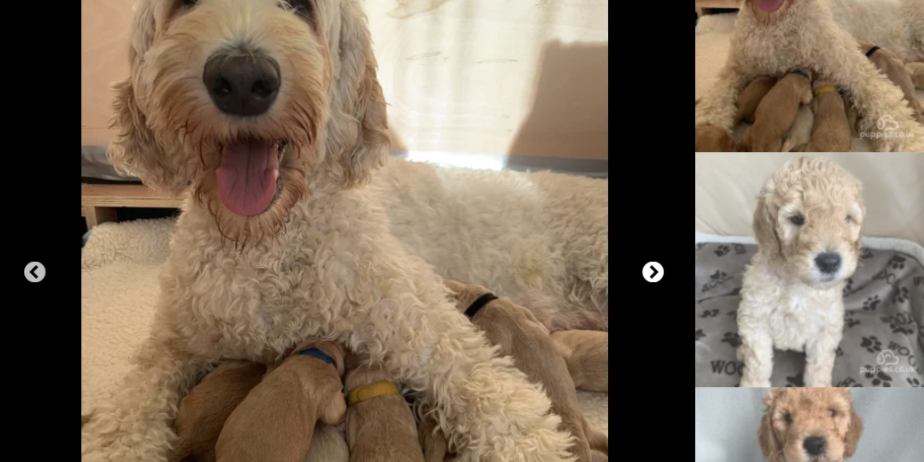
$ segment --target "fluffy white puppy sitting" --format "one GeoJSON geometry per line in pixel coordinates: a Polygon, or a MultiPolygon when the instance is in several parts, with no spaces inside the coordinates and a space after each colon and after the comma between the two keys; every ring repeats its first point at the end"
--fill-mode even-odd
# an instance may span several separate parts
{"type": "Polygon", "coordinates": [[[803,157],[789,161],[771,176],[761,190],[752,226],[760,249],[744,273],[742,299],[737,315],[741,344],[737,351],[738,359],[745,363],[741,387],[769,387],[772,370],[773,349],[805,351],[806,355],[805,385],[811,387],[831,387],[835,352],[842,337],[844,314],[842,292],[845,281],[856,269],[860,247],[861,226],[865,213],[859,180],[828,159],[803,157]]]}

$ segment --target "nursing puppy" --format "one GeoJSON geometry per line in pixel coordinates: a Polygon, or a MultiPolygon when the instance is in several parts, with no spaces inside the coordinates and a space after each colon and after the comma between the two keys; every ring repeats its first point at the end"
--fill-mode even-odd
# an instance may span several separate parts
{"type": "Polygon", "coordinates": [[[319,424],[315,429],[309,450],[304,462],[349,462],[350,458],[349,450],[345,441],[339,430],[334,426],[323,424],[319,424]]]}
{"type": "Polygon", "coordinates": [[[266,369],[265,365],[244,361],[231,360],[221,364],[200,381],[181,402],[177,418],[174,425],[178,438],[167,458],[169,462],[187,461],[212,462],[216,461],[215,446],[227,418],[260,381],[266,369]]]}
{"type": "Polygon", "coordinates": [[[589,391],[608,392],[608,332],[580,330],[556,331],[551,336],[566,362],[575,387],[589,391]]]}
{"type": "Polygon", "coordinates": [[[339,344],[325,341],[309,340],[295,348],[296,353],[290,356],[263,379],[247,396],[227,419],[216,444],[216,454],[218,462],[255,462],[262,461],[285,462],[304,462],[311,444],[317,421],[333,426],[343,419],[346,409],[343,397],[341,380],[344,352],[339,344]]]}
{"type": "Polygon", "coordinates": [[[916,88],[920,90],[924,90],[924,63],[915,62],[911,63],[907,63],[906,66],[907,71],[910,73],[913,83],[916,88]]]}
{"type": "Polygon", "coordinates": [[[813,104],[815,116],[815,120],[810,140],[805,150],[809,152],[847,152],[851,150],[851,142],[852,136],[848,116],[843,97],[830,81],[824,80],[817,80],[814,85],[814,99],[813,104]]]}
{"type": "Polygon", "coordinates": [[[747,86],[740,94],[738,98],[737,105],[738,110],[735,121],[735,125],[742,121],[749,123],[754,123],[754,119],[758,106],[763,99],[776,84],[778,79],[774,77],[764,77],[756,79],[747,86]]]}
{"type": "Polygon", "coordinates": [[[572,450],[579,462],[591,461],[591,449],[608,453],[608,437],[591,428],[578,406],[574,383],[565,360],[556,347],[546,327],[537,320],[531,311],[514,303],[508,299],[495,297],[484,287],[448,280],[444,283],[453,293],[457,308],[468,316],[479,330],[483,331],[490,342],[500,348],[500,354],[512,357],[516,367],[526,374],[531,381],[540,383],[552,402],[552,410],[562,418],[561,428],[571,433],[576,438],[572,450]]]}
{"type": "Polygon", "coordinates": [[[382,369],[380,365],[362,364],[355,369],[348,371],[346,377],[346,388],[348,392],[348,406],[346,414],[347,443],[350,447],[350,462],[424,462],[424,457],[418,439],[417,426],[411,409],[399,391],[393,377],[382,369]]]}
{"type": "Polygon", "coordinates": [[[734,139],[724,130],[720,128],[708,125],[703,125],[695,127],[695,152],[730,152],[734,151],[736,144],[734,139]]]}
{"type": "Polygon", "coordinates": [[[801,104],[809,104],[812,100],[812,93],[811,88],[812,72],[807,69],[792,71],[781,79],[767,94],[759,104],[756,112],[754,125],[748,128],[739,147],[740,151],[767,152],[779,152],[782,148],[784,136],[793,124],[801,104]]]}
{"type": "Polygon", "coordinates": [[[922,108],[915,91],[915,85],[910,72],[901,59],[889,50],[877,46],[871,43],[860,41],[859,44],[861,50],[879,70],[883,72],[892,82],[902,90],[905,99],[908,103],[914,113],[913,115],[919,123],[924,123],[924,115],[922,115],[922,108]]]}

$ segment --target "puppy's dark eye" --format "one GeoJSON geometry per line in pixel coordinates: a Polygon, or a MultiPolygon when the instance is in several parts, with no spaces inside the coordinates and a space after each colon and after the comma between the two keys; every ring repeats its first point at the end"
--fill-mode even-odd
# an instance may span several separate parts
{"type": "Polygon", "coordinates": [[[790,221],[794,224],[798,226],[799,226],[803,225],[805,221],[803,216],[801,215],[795,215],[791,217],[790,216],[790,221]]]}
{"type": "Polygon", "coordinates": [[[302,16],[309,17],[313,16],[313,5],[312,0],[289,0],[288,3],[292,8],[294,13],[302,16]]]}
{"type": "Polygon", "coordinates": [[[836,410],[832,408],[831,410],[830,408],[831,416],[836,418],[837,414],[836,410]]]}
{"type": "Polygon", "coordinates": [[[854,221],[853,217],[849,215],[845,217],[845,221],[848,223],[853,223],[854,221]]]}
{"type": "Polygon", "coordinates": [[[196,5],[197,3],[198,5],[199,0],[182,0],[182,5],[187,7],[191,7],[196,5]]]}
{"type": "Polygon", "coordinates": [[[788,425],[792,423],[792,417],[791,413],[787,412],[784,416],[784,419],[788,425]]]}

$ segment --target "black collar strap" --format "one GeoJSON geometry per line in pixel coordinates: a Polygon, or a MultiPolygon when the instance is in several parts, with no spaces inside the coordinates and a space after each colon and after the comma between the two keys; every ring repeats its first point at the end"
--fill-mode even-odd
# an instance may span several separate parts
{"type": "Polygon", "coordinates": [[[869,51],[867,51],[866,55],[868,58],[872,56],[876,51],[880,49],[881,48],[877,46],[873,46],[869,51]]]}
{"type": "Polygon", "coordinates": [[[477,299],[466,309],[464,313],[469,319],[473,319],[482,308],[488,303],[499,298],[493,294],[489,292],[484,294],[477,299]]]}

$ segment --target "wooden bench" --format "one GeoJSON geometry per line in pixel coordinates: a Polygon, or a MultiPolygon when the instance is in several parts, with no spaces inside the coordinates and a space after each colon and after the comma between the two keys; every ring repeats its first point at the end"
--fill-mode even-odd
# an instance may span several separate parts
{"type": "Polygon", "coordinates": [[[86,218],[88,230],[103,222],[117,221],[116,209],[123,207],[146,208],[179,208],[183,201],[182,197],[166,196],[155,192],[146,186],[142,185],[98,184],[81,184],[81,193],[82,216],[86,218]]]}

